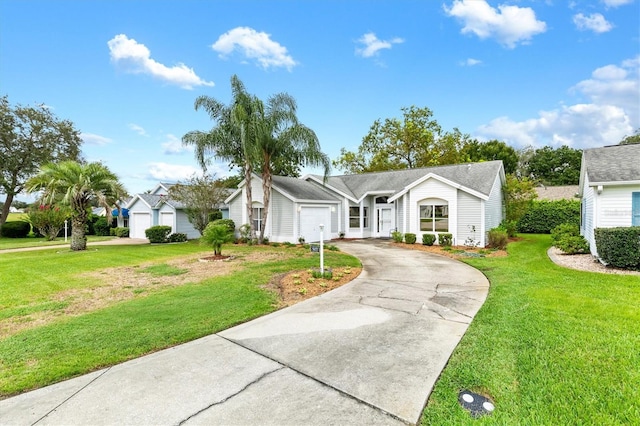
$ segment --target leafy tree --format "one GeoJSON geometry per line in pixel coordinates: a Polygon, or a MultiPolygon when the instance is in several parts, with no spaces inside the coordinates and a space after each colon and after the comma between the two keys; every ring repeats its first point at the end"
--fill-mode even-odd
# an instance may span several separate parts
{"type": "Polygon", "coordinates": [[[226,225],[212,222],[206,226],[200,240],[202,244],[212,245],[214,251],[214,255],[222,255],[222,245],[233,241],[233,234],[226,225]]]}
{"type": "Polygon", "coordinates": [[[632,136],[625,136],[621,142],[618,144],[621,145],[636,144],[640,144],[640,128],[637,128],[632,136]]]}
{"type": "Polygon", "coordinates": [[[413,106],[400,108],[403,114],[402,119],[394,118],[375,121],[356,152],[349,151],[343,148],[339,157],[332,162],[334,166],[349,173],[360,173],[389,170],[395,170],[464,162],[461,152],[462,147],[468,142],[469,136],[455,129],[451,132],[443,132],[430,109],[413,106]]]}
{"type": "Polygon", "coordinates": [[[57,236],[64,225],[65,221],[71,216],[71,212],[67,206],[59,206],[42,204],[35,208],[31,208],[28,213],[27,219],[34,229],[44,236],[47,241],[53,241],[57,236]]]}
{"type": "Polygon", "coordinates": [[[514,175],[507,175],[505,185],[503,188],[505,198],[506,216],[506,221],[517,221],[530,209],[533,204],[533,200],[537,198],[537,194],[534,181],[526,177],[519,178],[514,175]]]}
{"type": "MultiPolygon", "coordinates": [[[[323,166],[325,178],[330,170],[330,160],[321,150],[319,142],[315,132],[298,121],[296,113],[297,106],[294,98],[285,93],[280,93],[270,97],[266,105],[256,98],[254,112],[251,118],[252,127],[256,129],[255,138],[255,145],[259,161],[262,167],[261,171],[263,194],[262,225],[267,223],[273,174],[277,174],[278,166],[293,159],[292,164],[301,165],[299,164],[323,166]]],[[[264,238],[265,226],[261,226],[258,241],[261,245],[264,238]]]]}
{"type": "Polygon", "coordinates": [[[171,187],[169,191],[169,196],[177,201],[181,202],[185,206],[184,210],[190,223],[202,234],[209,221],[210,215],[219,208],[228,194],[222,182],[209,175],[197,176],[194,175],[184,183],[179,183],[171,187]]]}
{"type": "Polygon", "coordinates": [[[498,160],[502,160],[506,174],[512,174],[517,171],[518,163],[518,154],[515,149],[503,142],[496,140],[492,140],[485,142],[480,142],[476,140],[471,140],[465,144],[462,150],[463,156],[466,156],[469,161],[474,162],[498,160]]]}
{"type": "Polygon", "coordinates": [[[0,226],[5,222],[14,197],[24,189],[27,179],[37,173],[39,168],[46,163],[67,160],[78,160],[80,156],[80,150],[81,140],[78,132],[70,121],[57,119],[45,106],[26,107],[19,105],[11,106],[6,96],[0,98],[0,192],[7,195],[0,216],[0,226]]]}
{"type": "Polygon", "coordinates": [[[29,192],[43,191],[42,198],[45,203],[49,203],[60,197],[62,202],[70,207],[72,214],[72,230],[70,248],[75,251],[86,250],[86,242],[85,229],[90,213],[90,207],[92,200],[97,199],[104,206],[109,209],[113,202],[126,196],[126,191],[116,176],[105,166],[98,162],[83,164],[73,161],[66,161],[59,163],[50,163],[42,166],[39,173],[28,180],[25,184],[25,189],[29,192]]]}
{"type": "Polygon", "coordinates": [[[527,168],[529,177],[539,181],[545,185],[555,186],[560,185],[577,185],[579,182],[582,151],[564,145],[556,149],[547,146],[535,150],[528,162],[527,168]]]}
{"type": "Polygon", "coordinates": [[[230,104],[226,105],[212,97],[206,96],[199,96],[195,102],[195,110],[204,109],[216,125],[209,132],[191,131],[184,135],[182,139],[183,145],[191,146],[195,148],[196,159],[205,172],[213,157],[230,162],[230,167],[240,167],[243,171],[243,177],[245,181],[246,205],[251,231],[251,237],[255,238],[255,231],[253,227],[253,216],[251,182],[254,169],[254,160],[256,156],[254,130],[251,126],[250,119],[256,99],[247,93],[244,85],[237,76],[231,76],[232,100],[230,104]]]}

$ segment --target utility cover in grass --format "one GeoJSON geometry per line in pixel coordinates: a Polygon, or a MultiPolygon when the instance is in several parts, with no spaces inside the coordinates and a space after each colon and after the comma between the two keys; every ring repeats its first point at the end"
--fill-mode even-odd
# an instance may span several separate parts
{"type": "Polygon", "coordinates": [[[494,411],[495,407],[492,401],[488,398],[482,395],[466,390],[462,390],[458,396],[458,400],[462,407],[468,411],[469,411],[472,417],[477,418],[490,413],[494,411]]]}

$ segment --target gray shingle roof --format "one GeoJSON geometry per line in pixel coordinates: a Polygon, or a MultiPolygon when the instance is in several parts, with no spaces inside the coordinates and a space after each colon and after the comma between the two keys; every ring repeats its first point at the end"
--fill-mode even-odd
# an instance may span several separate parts
{"type": "Polygon", "coordinates": [[[613,182],[636,181],[640,181],[640,144],[633,144],[631,145],[619,145],[599,148],[587,149],[583,151],[583,159],[584,165],[590,184],[597,183],[613,182]]]}
{"type": "Polygon", "coordinates": [[[564,186],[554,186],[536,187],[535,189],[538,195],[538,199],[543,200],[547,200],[552,201],[566,199],[570,200],[575,199],[576,195],[579,191],[579,185],[566,185],[564,186]]]}
{"type": "Polygon", "coordinates": [[[337,198],[326,190],[310,182],[296,178],[279,176],[273,176],[273,186],[282,192],[286,193],[297,200],[307,200],[330,201],[338,201],[338,198],[337,198]]]}
{"type": "MultiPolygon", "coordinates": [[[[388,191],[392,194],[396,194],[421,178],[431,173],[485,195],[489,196],[496,177],[502,166],[502,161],[489,161],[485,162],[460,164],[403,170],[368,173],[356,175],[331,176],[327,181],[328,185],[358,200],[368,192],[388,191]]],[[[319,180],[321,177],[316,176],[319,180]]]]}

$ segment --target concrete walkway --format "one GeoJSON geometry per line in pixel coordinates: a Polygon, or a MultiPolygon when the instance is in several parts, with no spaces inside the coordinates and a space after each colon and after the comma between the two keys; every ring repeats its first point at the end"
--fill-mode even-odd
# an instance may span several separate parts
{"type": "Polygon", "coordinates": [[[0,423],[4,425],[141,424],[166,425],[397,425],[417,423],[434,384],[473,317],[486,299],[489,283],[479,271],[455,260],[422,252],[397,248],[383,241],[339,242],[340,249],[361,259],[365,269],[357,279],[338,289],[220,333],[0,402],[0,423]]]}

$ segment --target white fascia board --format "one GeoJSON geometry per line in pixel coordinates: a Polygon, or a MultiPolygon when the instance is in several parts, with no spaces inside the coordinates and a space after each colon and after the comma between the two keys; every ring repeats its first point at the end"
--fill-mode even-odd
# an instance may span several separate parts
{"type": "Polygon", "coordinates": [[[640,180],[634,180],[632,181],[618,181],[596,182],[589,182],[588,186],[592,187],[599,186],[617,186],[636,185],[640,185],[640,180]]]}
{"type": "MultiPolygon", "coordinates": [[[[368,191],[359,199],[354,202],[360,203],[363,200],[368,196],[373,195],[393,195],[394,191],[392,190],[379,190],[375,191],[368,191]]],[[[387,202],[387,203],[391,203],[392,201],[390,198],[387,202]]]]}

